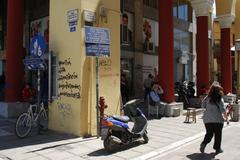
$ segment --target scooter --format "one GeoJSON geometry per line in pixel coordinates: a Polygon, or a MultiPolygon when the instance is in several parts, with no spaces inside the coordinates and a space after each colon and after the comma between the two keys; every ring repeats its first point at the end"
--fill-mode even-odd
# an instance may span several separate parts
{"type": "Polygon", "coordinates": [[[101,138],[103,141],[104,149],[109,152],[113,152],[117,150],[121,149],[122,146],[133,142],[143,137],[144,143],[148,143],[149,139],[147,135],[147,120],[145,116],[142,112],[137,106],[137,104],[139,101],[137,98],[126,103],[123,107],[124,113],[127,116],[121,116],[115,115],[108,117],[104,118],[103,121],[101,131],[101,138]],[[129,121],[133,121],[135,123],[131,131],[130,128],[128,124],[129,121]]]}

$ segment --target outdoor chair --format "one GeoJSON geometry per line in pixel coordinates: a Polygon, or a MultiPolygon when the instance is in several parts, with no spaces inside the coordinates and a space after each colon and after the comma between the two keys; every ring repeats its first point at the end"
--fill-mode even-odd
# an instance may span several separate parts
{"type": "Polygon", "coordinates": [[[187,108],[186,118],[185,119],[185,123],[190,123],[190,118],[193,120],[191,121],[196,123],[196,108],[187,108]]]}
{"type": "Polygon", "coordinates": [[[150,117],[150,115],[156,115],[157,118],[159,118],[159,114],[162,115],[164,115],[166,103],[162,102],[161,101],[161,106],[155,105],[154,106],[149,103],[150,99],[149,95],[147,96],[148,110],[148,117],[150,117]]]}

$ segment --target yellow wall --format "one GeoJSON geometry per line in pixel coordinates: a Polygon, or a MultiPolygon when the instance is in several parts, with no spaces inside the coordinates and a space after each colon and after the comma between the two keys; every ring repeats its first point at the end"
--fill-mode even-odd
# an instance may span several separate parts
{"type": "Polygon", "coordinates": [[[223,15],[227,14],[231,12],[231,9],[232,5],[231,4],[232,0],[216,0],[216,10],[217,16],[222,15],[223,15]]]}
{"type": "Polygon", "coordinates": [[[238,0],[236,2],[235,12],[236,10],[235,14],[236,13],[235,21],[234,26],[235,35],[235,39],[240,39],[240,1],[238,0]]]}
{"type": "MultiPolygon", "coordinates": [[[[97,18],[97,22],[95,25],[100,27],[109,28],[110,32],[111,47],[111,54],[110,58],[106,58],[100,59],[100,96],[104,96],[105,100],[108,105],[107,114],[118,114],[120,110],[120,38],[120,4],[119,0],[67,0],[69,1],[61,0],[50,0],[50,50],[57,54],[59,61],[64,62],[66,59],[66,63],[62,64],[59,68],[64,67],[65,71],[57,73],[59,76],[63,76],[69,73],[74,75],[75,77],[67,81],[68,83],[79,87],[79,89],[67,89],[59,88],[59,94],[64,92],[71,93],[79,93],[81,98],[76,98],[61,96],[52,103],[49,108],[49,127],[54,130],[82,136],[86,134],[96,134],[96,99],[95,62],[95,58],[85,56],[85,35],[82,17],[83,10],[90,10],[98,13],[98,9],[99,5],[103,5],[107,9],[108,13],[106,18],[97,18]],[[70,32],[67,20],[67,11],[68,11],[74,9],[78,9],[79,13],[79,19],[75,32],[70,32]]],[[[58,84],[65,84],[67,80],[61,81],[59,79],[58,84]]]]}

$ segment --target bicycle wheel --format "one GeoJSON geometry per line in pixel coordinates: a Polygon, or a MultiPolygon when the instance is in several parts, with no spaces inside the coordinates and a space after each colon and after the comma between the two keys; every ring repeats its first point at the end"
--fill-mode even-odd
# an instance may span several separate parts
{"type": "Polygon", "coordinates": [[[42,110],[40,113],[39,117],[39,121],[40,129],[45,130],[49,129],[48,128],[48,118],[46,110],[42,110]]]}
{"type": "Polygon", "coordinates": [[[15,133],[18,138],[25,138],[30,133],[32,126],[32,121],[31,117],[28,113],[24,113],[20,115],[17,120],[15,126],[15,133]]]}

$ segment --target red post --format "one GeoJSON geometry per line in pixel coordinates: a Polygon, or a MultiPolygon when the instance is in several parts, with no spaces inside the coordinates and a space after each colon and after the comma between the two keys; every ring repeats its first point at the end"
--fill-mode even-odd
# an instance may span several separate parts
{"type": "Polygon", "coordinates": [[[198,96],[201,95],[201,88],[206,87],[209,85],[209,50],[208,43],[209,43],[208,36],[208,16],[201,16],[197,17],[197,32],[196,41],[197,59],[197,94],[198,96]]]}
{"type": "Polygon", "coordinates": [[[23,55],[23,35],[24,13],[24,0],[8,0],[7,3],[7,40],[6,61],[6,87],[5,100],[8,102],[14,102],[18,101],[20,97],[24,74],[23,69],[23,61],[22,63],[23,55]]]}
{"type": "Polygon", "coordinates": [[[107,109],[107,104],[106,106],[104,97],[100,97],[99,103],[100,117],[100,127],[102,124],[104,116],[104,111],[106,107],[107,109]]]}
{"type": "Polygon", "coordinates": [[[221,31],[221,72],[222,74],[221,79],[221,83],[224,89],[224,93],[226,94],[230,92],[231,94],[232,92],[232,68],[231,53],[231,49],[230,51],[231,46],[230,41],[231,41],[230,36],[231,32],[230,28],[222,28],[221,31]]]}
{"type": "Polygon", "coordinates": [[[173,1],[171,0],[159,0],[159,57],[158,62],[159,60],[158,71],[159,69],[158,79],[164,91],[163,97],[162,98],[164,102],[170,103],[175,101],[174,92],[174,51],[173,47],[174,43],[173,38],[173,1]]]}

